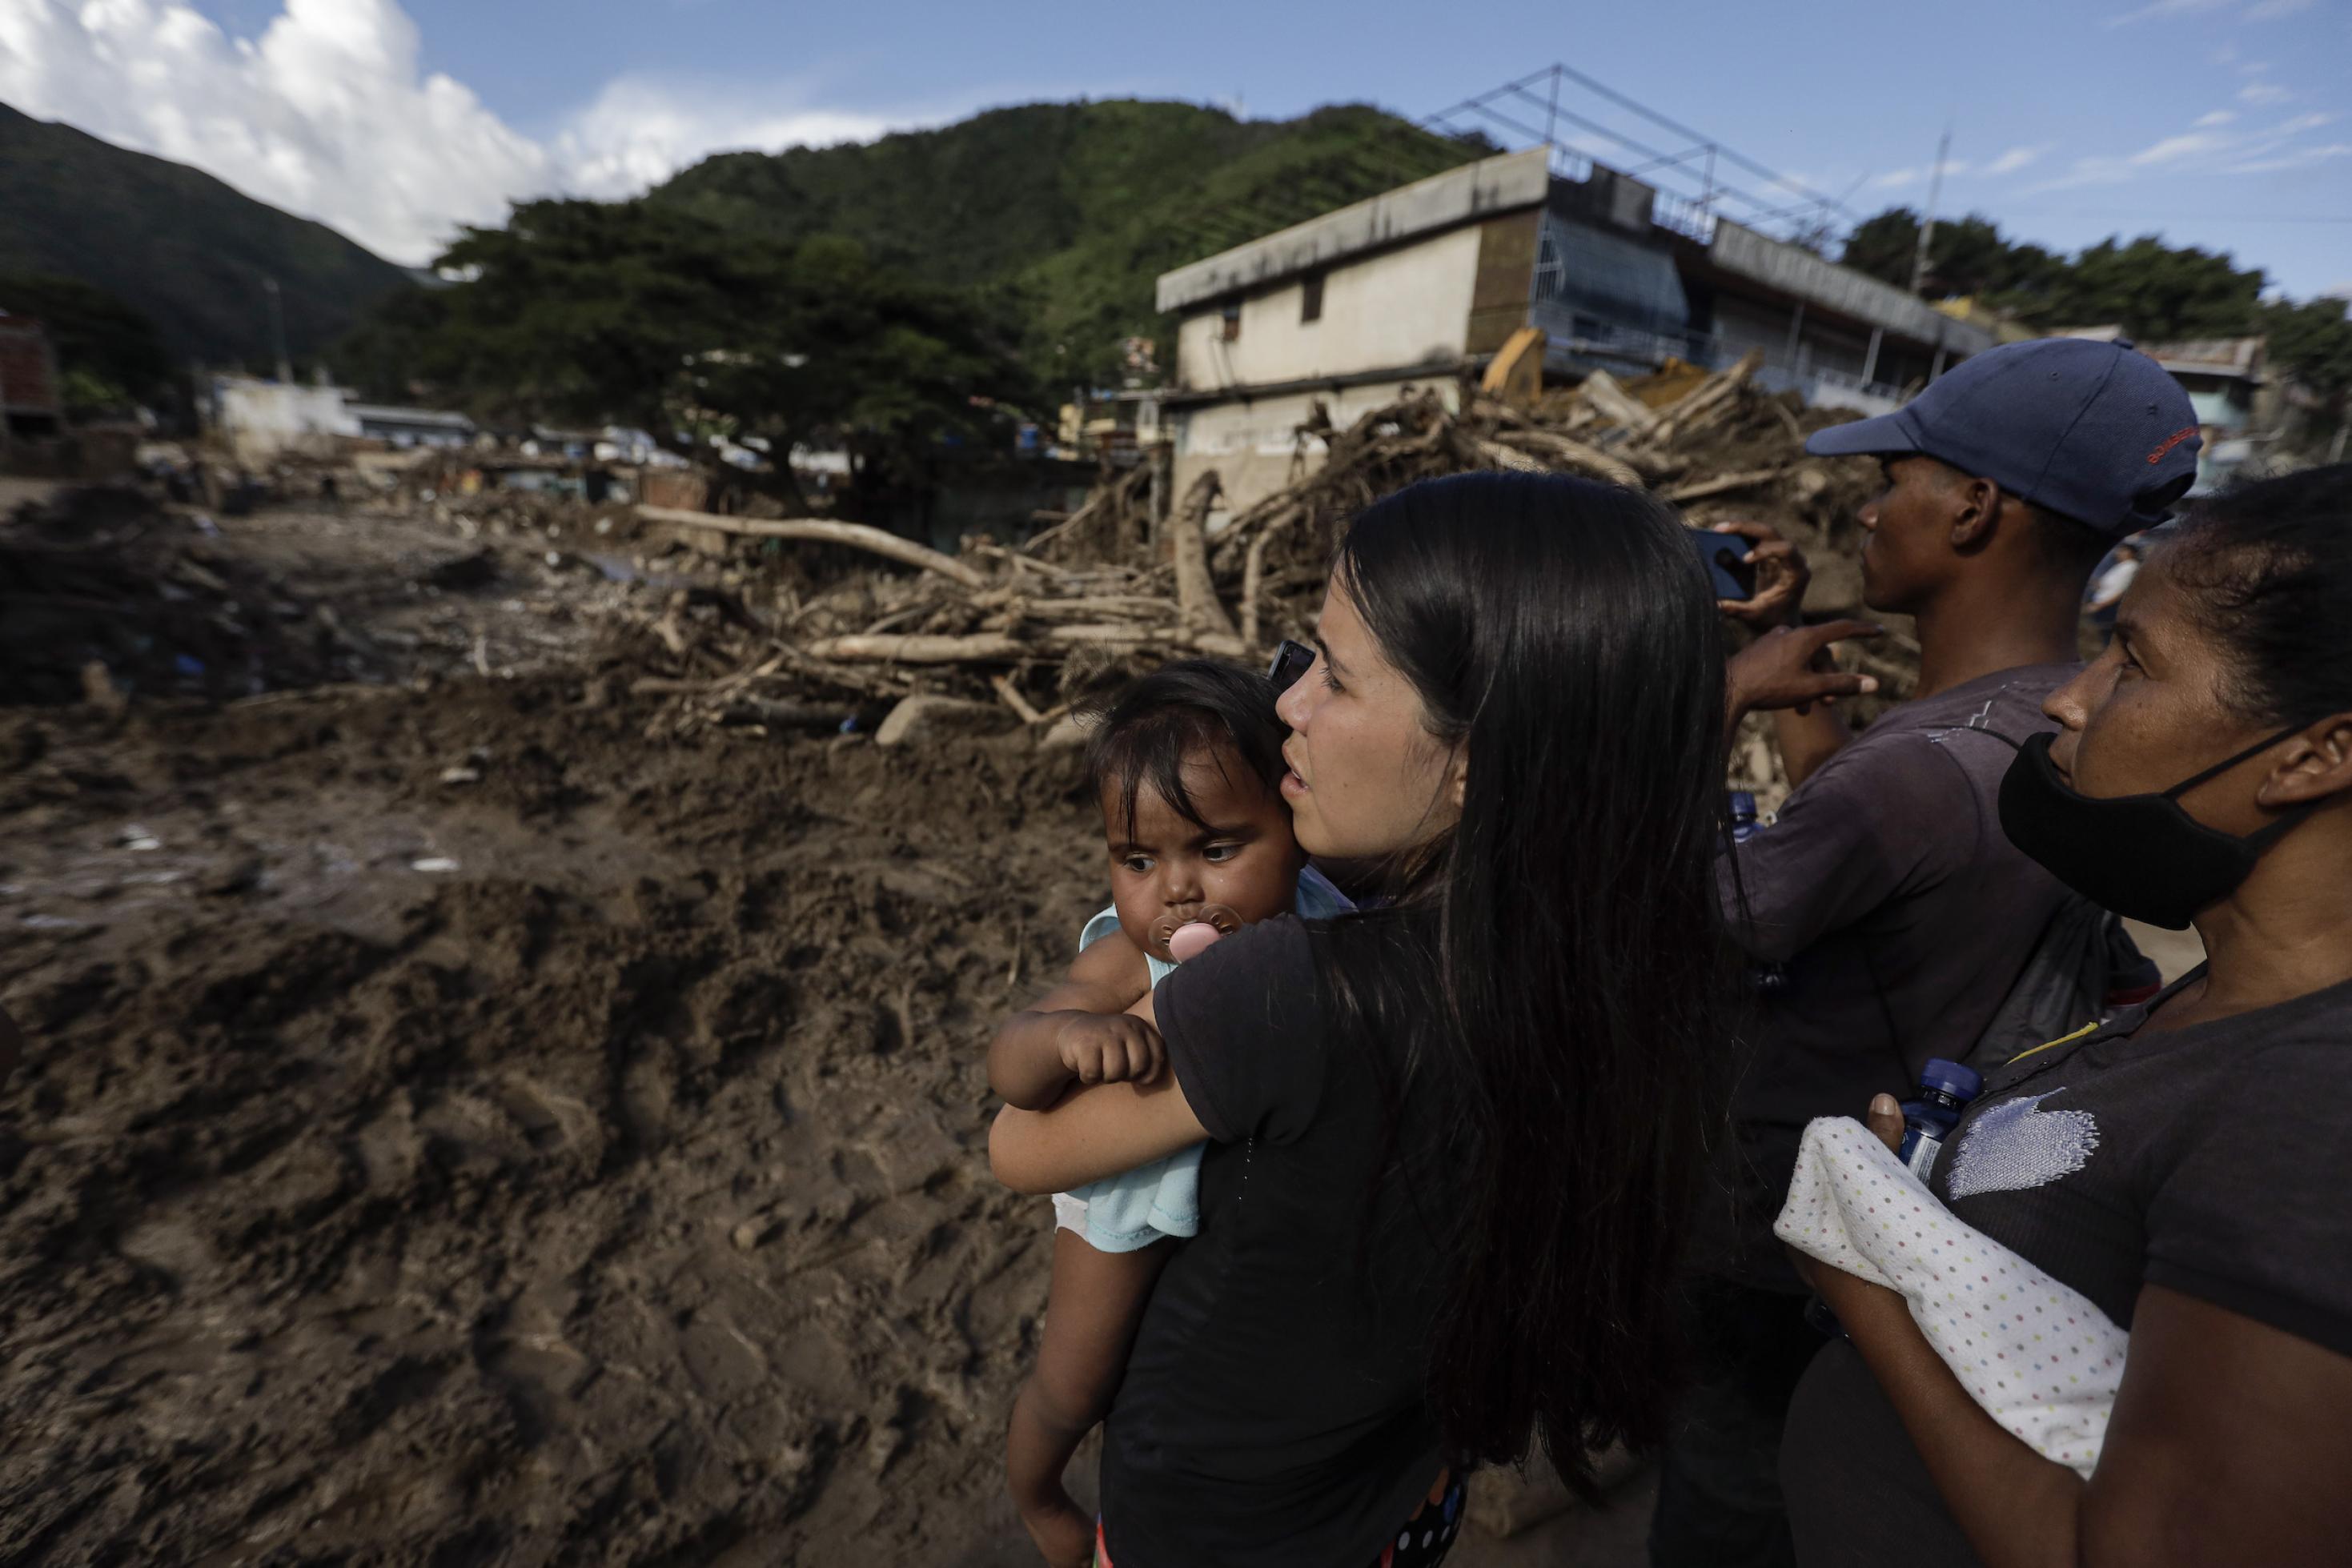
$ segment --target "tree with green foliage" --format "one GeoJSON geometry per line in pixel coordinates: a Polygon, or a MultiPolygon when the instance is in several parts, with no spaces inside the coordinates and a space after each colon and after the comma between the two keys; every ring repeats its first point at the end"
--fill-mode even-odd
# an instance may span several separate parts
{"type": "Polygon", "coordinates": [[[2263,307],[2260,324],[2268,340],[2268,361],[2273,372],[2282,372],[2313,394],[2318,406],[2309,412],[2315,431],[2322,439],[2352,427],[2352,303],[2337,297],[2321,297],[2299,305],[2284,300],[2269,301],[2263,307]]]}
{"type": "Polygon", "coordinates": [[[2327,402],[2340,417],[2352,390],[2352,303],[2337,297],[2322,297],[2298,305],[2280,299],[2263,306],[2259,323],[2268,337],[2269,361],[2327,402]]]}
{"type": "MultiPolygon", "coordinates": [[[[2263,277],[2259,269],[2239,270],[2226,255],[2166,245],[2155,235],[2142,236],[2126,245],[2112,237],[2068,259],[2037,246],[2010,241],[1987,217],[1974,214],[1938,222],[1929,246],[1929,264],[1922,292],[1932,298],[1972,295],[2041,328],[2114,324],[2150,340],[2249,332],[2263,277]]],[[[1921,220],[1910,208],[1896,206],[1863,222],[1847,238],[1844,263],[1902,287],[1909,287],[1921,220]]]]}
{"type": "Polygon", "coordinates": [[[165,406],[180,402],[173,364],[153,320],[101,288],[73,278],[42,275],[0,276],[0,312],[34,319],[41,323],[57,359],[67,417],[79,420],[139,405],[165,406]]]}
{"type": "Polygon", "coordinates": [[[679,434],[761,437],[780,451],[817,434],[839,438],[866,466],[914,473],[939,443],[1005,444],[1011,435],[998,405],[1034,406],[1038,399],[1012,349],[1015,329],[1002,300],[981,291],[935,288],[873,261],[857,241],[823,235],[786,246],[666,204],[550,200],[519,205],[504,229],[468,229],[438,263],[448,286],[392,303],[352,340],[371,390],[435,388],[494,423],[623,422],[669,441],[679,434]]]}
{"type": "Polygon", "coordinates": [[[2168,247],[2156,235],[2144,235],[2125,246],[2111,238],[2084,250],[2053,280],[2039,315],[2053,323],[2118,323],[2136,337],[2157,340],[2240,335],[2252,331],[2264,277],[2259,268],[2240,270],[2228,256],[2192,246],[2168,247]]]}

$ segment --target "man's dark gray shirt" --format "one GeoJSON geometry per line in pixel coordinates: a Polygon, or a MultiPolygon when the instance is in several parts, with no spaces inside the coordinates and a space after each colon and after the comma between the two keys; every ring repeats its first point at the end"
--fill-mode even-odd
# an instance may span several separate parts
{"type": "Polygon", "coordinates": [[[1991,1022],[2046,928],[2071,894],[2007,841],[1998,820],[1998,788],[2016,753],[2011,743],[2053,727],[2040,704],[2078,667],[2043,664],[2004,671],[1889,710],[1793,790],[1774,821],[1721,859],[1717,876],[1734,941],[1778,984],[1758,991],[1735,1086],[1737,1242],[1709,1226],[1701,1264],[1756,1285],[1800,1289],[1769,1229],[1786,1189],[1804,1124],[1817,1115],[1860,1115],[1876,1092],[1909,1097],[1928,1058],[1964,1059],[1991,1022]]]}

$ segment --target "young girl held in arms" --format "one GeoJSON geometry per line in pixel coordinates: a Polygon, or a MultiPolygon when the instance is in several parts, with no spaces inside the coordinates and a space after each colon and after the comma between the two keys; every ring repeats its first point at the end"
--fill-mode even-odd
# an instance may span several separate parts
{"type": "MultiPolygon", "coordinates": [[[[1087,751],[1087,778],[1101,806],[1114,903],[1087,923],[1066,979],[1001,1029],[988,1057],[992,1088],[1013,1106],[1045,1110],[1075,1084],[1153,1081],[1165,1071],[1162,1043],[1151,1022],[1128,1013],[1180,962],[1225,934],[1284,914],[1326,918],[1350,906],[1305,860],[1279,789],[1286,729],[1275,714],[1276,688],[1265,675],[1199,659],[1170,664],[1128,687],[1099,719],[1087,751]]],[[[1082,1437],[1108,1410],[1137,1326],[1171,1242],[1196,1232],[1198,1146],[1054,1198],[1057,1221],[1047,1317],[1035,1371],[1016,1397],[1007,1440],[1008,1481],[1025,1524],[1051,1564],[1084,1564],[1092,1559],[1096,1532],[1064,1489],[1063,1471],[1082,1437]]]]}

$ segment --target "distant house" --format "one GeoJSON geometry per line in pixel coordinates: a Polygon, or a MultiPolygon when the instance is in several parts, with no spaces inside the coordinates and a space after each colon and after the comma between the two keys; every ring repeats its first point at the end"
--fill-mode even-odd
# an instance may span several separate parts
{"type": "Polygon", "coordinates": [[[1417,384],[1454,400],[1462,381],[1526,325],[1546,330],[1548,376],[1572,381],[1596,368],[1640,375],[1675,359],[1715,369],[1759,349],[1764,385],[1871,413],[1889,410],[1951,363],[1993,345],[1990,330],[1937,311],[1902,289],[1662,193],[1635,179],[1595,164],[1582,180],[1555,176],[1545,148],[1485,160],[1381,194],[1166,273],[1157,280],[1158,308],[1179,316],[1174,386],[1160,395],[1162,425],[1173,444],[1172,490],[1181,496],[1200,471],[1216,468],[1234,506],[1246,505],[1286,482],[1298,426],[1319,402],[1339,427],[1417,384]]]}
{"type": "Polygon", "coordinates": [[[462,413],[408,407],[346,402],[345,411],[358,424],[362,438],[381,440],[396,448],[456,448],[470,444],[477,430],[473,421],[462,413]]]}
{"type": "Polygon", "coordinates": [[[54,353],[43,327],[32,318],[0,314],[0,451],[4,451],[10,438],[47,438],[64,432],[62,396],[54,353]]]}

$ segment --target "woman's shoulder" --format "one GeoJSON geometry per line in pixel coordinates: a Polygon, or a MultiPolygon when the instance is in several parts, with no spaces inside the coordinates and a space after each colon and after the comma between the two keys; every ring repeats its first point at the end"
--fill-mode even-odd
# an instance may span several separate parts
{"type": "Polygon", "coordinates": [[[1264,1013],[1270,1023],[1279,1018],[1295,1028],[1304,1011],[1320,1017],[1316,1003],[1316,965],[1308,928],[1298,917],[1286,915],[1260,922],[1222,940],[1171,974],[1159,989],[1162,1017],[1171,1001],[1181,1009],[1212,1009],[1264,1013]],[[1262,1000],[1270,1005],[1259,1009],[1250,1004],[1262,1000]]]}
{"type": "Polygon", "coordinates": [[[1286,915],[1250,926],[1180,967],[1154,992],[1154,1010],[1174,1073],[1205,1130],[1219,1143],[1261,1134],[1283,1140],[1301,1134],[1322,1104],[1330,1057],[1309,934],[1298,920],[1286,915]]]}

